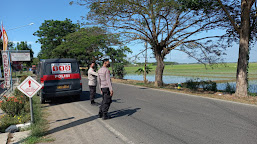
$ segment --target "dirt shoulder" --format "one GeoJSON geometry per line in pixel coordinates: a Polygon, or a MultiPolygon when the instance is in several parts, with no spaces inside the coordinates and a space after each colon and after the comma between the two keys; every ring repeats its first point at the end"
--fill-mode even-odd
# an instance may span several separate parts
{"type": "Polygon", "coordinates": [[[161,88],[155,87],[153,83],[144,84],[143,81],[126,79],[112,79],[112,82],[117,83],[129,84],[130,85],[146,87],[155,89],[167,91],[179,93],[183,94],[187,94],[204,97],[213,98],[230,101],[243,103],[257,105],[257,97],[249,96],[245,98],[237,97],[233,94],[228,94],[224,92],[220,92],[204,91],[192,91],[188,89],[184,88],[183,88],[180,90],[177,89],[175,84],[167,84],[161,88]]]}

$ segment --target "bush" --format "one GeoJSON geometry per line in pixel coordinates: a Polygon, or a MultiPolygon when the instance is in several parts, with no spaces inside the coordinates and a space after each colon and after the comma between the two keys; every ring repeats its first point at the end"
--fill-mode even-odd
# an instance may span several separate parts
{"type": "Polygon", "coordinates": [[[27,103],[26,98],[27,97],[22,96],[18,96],[14,97],[16,96],[8,97],[4,96],[4,100],[2,101],[0,101],[0,107],[6,114],[12,116],[10,117],[14,117],[16,115],[20,115],[22,113],[27,112],[26,103],[27,103]]]}
{"type": "Polygon", "coordinates": [[[210,80],[211,81],[201,81],[200,84],[204,91],[212,91],[216,92],[217,90],[217,86],[216,82],[214,82],[210,80]]]}
{"type": "Polygon", "coordinates": [[[114,77],[119,79],[123,79],[126,74],[126,72],[123,64],[119,63],[118,63],[114,65],[114,73],[115,73],[114,77]]]}
{"type": "Polygon", "coordinates": [[[227,82],[225,90],[225,92],[230,93],[230,94],[235,93],[235,87],[231,85],[227,82]]]}
{"type": "Polygon", "coordinates": [[[217,86],[216,82],[210,81],[211,80],[207,81],[200,81],[199,83],[198,79],[191,79],[187,81],[186,81],[185,85],[187,86],[185,87],[195,91],[199,89],[199,88],[203,88],[204,91],[212,91],[216,92],[217,90],[217,86]]]}
{"type": "Polygon", "coordinates": [[[191,80],[187,80],[185,83],[187,89],[188,87],[190,90],[194,90],[194,91],[198,90],[200,86],[200,82],[196,81],[193,80],[193,79],[189,79],[191,80]]]}
{"type": "Polygon", "coordinates": [[[21,113],[23,114],[13,116],[13,117],[9,115],[5,114],[0,117],[0,132],[5,132],[5,129],[9,127],[11,125],[13,125],[25,123],[29,121],[30,119],[30,113],[21,113]]]}

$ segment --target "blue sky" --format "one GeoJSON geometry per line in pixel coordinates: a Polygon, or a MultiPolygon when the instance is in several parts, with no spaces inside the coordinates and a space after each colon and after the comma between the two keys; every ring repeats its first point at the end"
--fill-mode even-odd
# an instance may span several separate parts
{"type": "MultiPolygon", "coordinates": [[[[37,31],[41,24],[46,20],[51,20],[49,19],[58,20],[65,20],[65,18],[70,18],[75,24],[77,21],[81,21],[81,16],[85,16],[89,10],[85,7],[74,5],[69,5],[70,0],[5,0],[1,2],[1,10],[0,21],[3,21],[4,26],[7,31],[8,36],[9,40],[14,42],[25,41],[32,45],[32,48],[36,56],[40,50],[40,44],[36,43],[38,37],[32,35],[36,31],[37,31]],[[29,24],[30,23],[34,23],[34,25],[12,30],[8,31],[8,29],[12,29],[21,26],[29,24]]],[[[166,57],[166,61],[174,61],[182,63],[186,63],[197,62],[189,57],[185,54],[177,51],[173,51],[166,57]]],[[[226,51],[227,55],[224,57],[227,62],[236,62],[238,58],[238,45],[234,44],[232,48],[230,48],[226,51]]],[[[138,53],[140,50],[144,49],[144,43],[131,43],[127,46],[130,47],[134,53],[128,57],[138,53]]],[[[250,61],[253,62],[257,62],[257,50],[256,46],[251,50],[250,61]]],[[[155,61],[154,58],[149,58],[149,61],[155,61]]],[[[150,49],[148,55],[151,55],[150,49]]],[[[143,58],[143,55],[139,56],[143,58]]],[[[138,61],[144,61],[142,59],[138,61]]]]}

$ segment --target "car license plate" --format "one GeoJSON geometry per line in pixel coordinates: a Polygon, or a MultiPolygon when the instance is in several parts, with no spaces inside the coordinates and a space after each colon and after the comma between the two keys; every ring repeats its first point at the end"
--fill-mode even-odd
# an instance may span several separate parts
{"type": "Polygon", "coordinates": [[[61,86],[57,86],[57,89],[69,89],[69,85],[59,85],[61,86]]]}

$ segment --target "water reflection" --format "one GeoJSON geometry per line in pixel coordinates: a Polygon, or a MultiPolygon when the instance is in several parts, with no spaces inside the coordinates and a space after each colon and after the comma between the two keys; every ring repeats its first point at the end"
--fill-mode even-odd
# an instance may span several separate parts
{"type": "MultiPolygon", "coordinates": [[[[204,81],[209,80],[215,81],[216,80],[230,80],[228,79],[220,78],[216,78],[200,77],[202,78],[197,77],[193,77],[177,76],[164,75],[163,78],[163,82],[168,84],[173,83],[183,83],[187,81],[188,80],[193,79],[204,80],[204,81]]],[[[249,91],[253,93],[257,93],[257,80],[251,80],[253,81],[249,81],[249,91]]],[[[127,75],[123,78],[126,79],[139,80],[143,81],[143,75],[130,74],[128,75],[127,75]]],[[[217,83],[217,89],[220,90],[225,90],[227,83],[217,83]]],[[[147,80],[150,81],[155,81],[155,75],[147,75],[147,80]]],[[[229,82],[229,83],[232,87],[236,87],[236,83],[234,82],[229,82]]]]}

